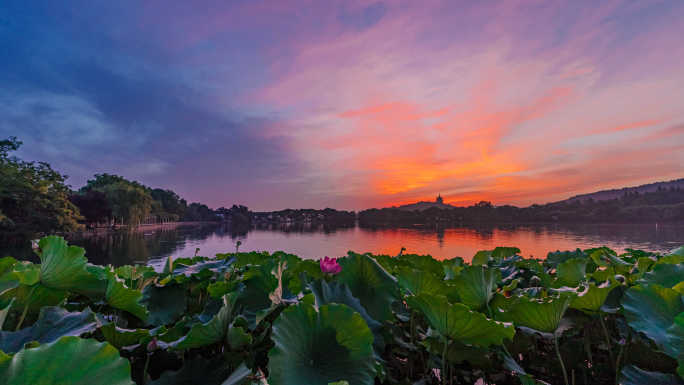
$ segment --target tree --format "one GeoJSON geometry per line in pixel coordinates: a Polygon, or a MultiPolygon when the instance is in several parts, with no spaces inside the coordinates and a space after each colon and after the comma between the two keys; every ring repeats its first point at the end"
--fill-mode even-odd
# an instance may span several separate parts
{"type": "Polygon", "coordinates": [[[84,193],[73,194],[70,198],[71,202],[77,206],[82,216],[85,218],[86,222],[91,224],[95,223],[110,222],[112,218],[112,210],[105,194],[100,191],[91,190],[84,193]]]}
{"type": "Polygon", "coordinates": [[[27,162],[8,154],[12,151],[16,151],[22,144],[15,136],[0,142],[0,206],[0,232],[4,238],[14,238],[19,240],[42,233],[61,231],[65,232],[78,230],[81,226],[77,221],[81,219],[78,208],[69,199],[71,191],[65,183],[67,177],[52,169],[48,163],[42,162],[27,162]]]}
{"type": "Polygon", "coordinates": [[[134,181],[129,181],[122,177],[116,175],[104,174],[96,174],[94,179],[88,181],[84,187],[79,190],[81,194],[87,193],[91,191],[96,191],[100,192],[104,195],[111,210],[111,215],[115,222],[131,225],[138,225],[151,213],[153,205],[153,200],[146,187],[139,183],[134,181]]]}

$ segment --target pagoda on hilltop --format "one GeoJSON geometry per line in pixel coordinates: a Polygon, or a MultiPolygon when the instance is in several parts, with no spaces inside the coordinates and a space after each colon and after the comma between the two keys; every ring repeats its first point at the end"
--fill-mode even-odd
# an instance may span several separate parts
{"type": "Polygon", "coordinates": [[[444,204],[443,202],[443,198],[441,196],[441,192],[436,199],[436,203],[440,204],[444,204]]]}

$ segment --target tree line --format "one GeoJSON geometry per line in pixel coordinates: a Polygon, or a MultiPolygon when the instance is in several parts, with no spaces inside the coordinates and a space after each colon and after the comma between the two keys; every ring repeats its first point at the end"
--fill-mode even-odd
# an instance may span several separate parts
{"type": "Polygon", "coordinates": [[[249,222],[249,210],[244,205],[213,210],[203,203],[189,203],[170,189],[152,188],[120,176],[105,173],[96,175],[77,191],[73,191],[66,183],[67,176],[55,170],[47,162],[28,162],[10,154],[23,144],[15,137],[0,141],[0,216],[0,240],[22,240],[42,233],[69,232],[100,226],[124,225],[133,226],[148,223],[183,221],[204,221],[233,220],[239,223],[249,222]]]}

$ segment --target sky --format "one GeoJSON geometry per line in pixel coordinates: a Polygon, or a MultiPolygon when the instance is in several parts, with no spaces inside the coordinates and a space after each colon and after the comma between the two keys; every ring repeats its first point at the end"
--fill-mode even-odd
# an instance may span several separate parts
{"type": "Polygon", "coordinates": [[[465,205],[482,200],[522,206],[559,200],[581,193],[684,177],[684,1],[676,1],[386,1],[128,1],[44,1],[4,0],[0,6],[0,137],[16,136],[25,143],[17,155],[27,160],[43,160],[69,176],[68,183],[76,189],[95,173],[114,173],[154,187],[171,188],[189,201],[199,201],[214,207],[243,204],[255,210],[328,207],[357,210],[432,199],[440,192],[448,204],[465,205]]]}

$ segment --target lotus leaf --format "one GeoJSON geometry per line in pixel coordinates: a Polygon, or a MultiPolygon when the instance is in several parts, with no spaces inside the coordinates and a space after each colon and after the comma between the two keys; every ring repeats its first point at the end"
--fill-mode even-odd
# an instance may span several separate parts
{"type": "Polygon", "coordinates": [[[425,273],[418,270],[402,267],[397,269],[396,274],[399,286],[403,289],[406,290],[415,295],[423,293],[434,294],[445,294],[448,289],[443,281],[431,274],[425,273]]]}
{"type": "Polygon", "coordinates": [[[484,314],[473,311],[463,304],[450,304],[445,296],[422,294],[421,295],[408,297],[406,301],[410,307],[422,312],[433,328],[446,337],[468,344],[484,347],[503,344],[503,339],[512,339],[515,333],[513,325],[488,319],[484,314]]]}
{"type": "Polygon", "coordinates": [[[462,270],[460,274],[454,278],[453,284],[459,296],[462,303],[475,310],[485,307],[493,297],[497,284],[501,277],[498,269],[489,268],[485,266],[470,266],[462,270]]]}
{"type": "Polygon", "coordinates": [[[597,284],[593,282],[589,283],[582,291],[579,291],[577,297],[572,300],[570,307],[588,313],[595,313],[599,311],[606,301],[610,293],[618,284],[612,279],[601,284],[597,284]]]}
{"type": "Polygon", "coordinates": [[[684,381],[673,374],[668,374],[657,372],[652,372],[644,370],[632,365],[629,365],[622,368],[621,374],[620,385],[684,385],[684,381]]]}
{"type": "Polygon", "coordinates": [[[381,323],[392,318],[391,304],[398,299],[398,286],[395,278],[386,271],[371,257],[367,255],[351,254],[348,257],[339,259],[338,261],[342,267],[342,271],[338,276],[338,281],[344,284],[348,285],[353,295],[358,298],[371,317],[381,323]]]}
{"type": "Polygon", "coordinates": [[[115,308],[126,311],[134,315],[143,321],[147,320],[148,315],[148,311],[140,302],[143,295],[140,291],[128,288],[123,281],[116,276],[113,272],[108,272],[108,282],[105,297],[108,304],[115,308]]]}
{"type": "Polygon", "coordinates": [[[542,333],[555,333],[559,326],[565,312],[571,302],[573,297],[567,293],[563,293],[559,296],[540,299],[535,299],[522,296],[507,298],[499,296],[493,301],[492,306],[497,319],[513,322],[517,326],[521,326],[529,328],[542,333]]]}
{"type": "MultiPolygon", "coordinates": [[[[13,297],[8,303],[0,308],[0,334],[5,320],[15,300],[13,297]]],[[[2,350],[1,347],[0,350],[2,350]]]]}
{"type": "Polygon", "coordinates": [[[300,304],[285,309],[273,325],[272,339],[276,345],[269,352],[269,384],[274,385],[325,384],[345,379],[354,384],[374,384],[375,371],[372,345],[374,337],[362,317],[346,305],[338,304],[323,305],[317,310],[309,305],[300,304]]]}
{"type": "MultiPolygon", "coordinates": [[[[201,357],[195,359],[189,360],[177,371],[166,371],[156,380],[149,382],[149,385],[194,385],[200,383],[203,385],[220,385],[225,384],[224,380],[232,376],[230,366],[221,358],[208,359],[201,357]]],[[[251,371],[242,364],[238,368],[234,373],[240,373],[241,379],[235,378],[232,379],[232,384],[246,384],[245,380],[247,376],[251,375],[251,371]]]]}
{"type": "Polygon", "coordinates": [[[234,316],[237,293],[232,293],[223,297],[223,306],[215,316],[208,323],[200,323],[193,325],[187,335],[169,345],[175,349],[187,349],[196,348],[217,343],[224,340],[228,330],[228,327],[234,316]]]}
{"type": "Polygon", "coordinates": [[[98,326],[98,322],[93,312],[88,308],[82,312],[69,312],[64,309],[57,307],[42,307],[38,320],[31,326],[15,332],[0,331],[0,350],[10,354],[19,351],[26,342],[36,341],[42,344],[52,342],[63,336],[78,336],[95,330],[98,326]]]}
{"type": "Polygon", "coordinates": [[[154,325],[160,325],[171,324],[181,316],[186,311],[187,295],[185,287],[178,285],[159,286],[155,285],[149,285],[144,288],[140,302],[144,306],[148,309],[149,313],[147,323],[154,325]]]}
{"type": "Polygon", "coordinates": [[[360,314],[364,319],[371,330],[376,330],[382,325],[372,318],[357,298],[353,296],[348,286],[337,282],[328,283],[324,280],[319,280],[310,284],[309,287],[315,298],[315,303],[317,307],[332,303],[345,304],[360,314]]]}
{"type": "Polygon", "coordinates": [[[40,271],[40,281],[42,285],[54,289],[69,290],[91,296],[103,295],[106,287],[106,282],[100,280],[97,276],[87,269],[87,260],[84,255],[85,249],[75,246],[68,246],[66,242],[62,237],[50,236],[41,239],[39,242],[40,251],[39,255],[41,260],[40,271]]]}
{"type": "Polygon", "coordinates": [[[127,329],[121,328],[112,323],[108,323],[99,329],[107,342],[119,349],[125,346],[137,344],[144,338],[150,336],[150,331],[146,329],[127,329]]]}
{"type": "Polygon", "coordinates": [[[579,249],[572,251],[563,251],[549,252],[545,261],[545,263],[553,267],[557,267],[561,263],[567,260],[576,258],[585,259],[589,256],[586,253],[579,249]]]}
{"type": "Polygon", "coordinates": [[[672,288],[683,283],[684,281],[684,264],[656,264],[651,271],[643,275],[640,282],[643,284],[657,284],[667,288],[672,288]]]}
{"type": "Polygon", "coordinates": [[[103,384],[114,385],[135,385],[131,380],[131,371],[129,362],[119,356],[119,352],[106,342],[100,342],[90,339],[83,339],[71,336],[65,336],[54,342],[29,349],[23,349],[18,352],[10,359],[0,363],[0,376],[3,380],[5,385],[49,385],[58,384],[81,385],[103,384]]]}
{"type": "Polygon", "coordinates": [[[557,281],[560,286],[566,286],[575,287],[585,280],[587,263],[589,259],[583,258],[570,258],[557,265],[557,281]]]}
{"type": "Polygon", "coordinates": [[[646,286],[635,286],[626,291],[622,300],[625,317],[633,329],[644,334],[654,341],[661,350],[673,358],[677,358],[684,348],[682,337],[684,333],[684,316],[679,319],[680,323],[676,322],[677,317],[684,311],[684,305],[681,295],[674,290],[653,284],[646,286]]]}

